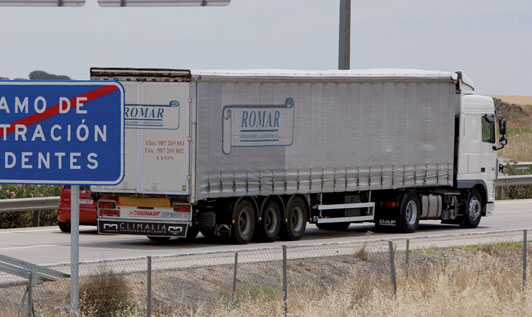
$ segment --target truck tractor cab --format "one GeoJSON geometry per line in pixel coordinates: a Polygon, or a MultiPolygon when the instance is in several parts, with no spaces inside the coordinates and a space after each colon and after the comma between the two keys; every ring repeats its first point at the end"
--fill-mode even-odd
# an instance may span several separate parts
{"type": "Polygon", "coordinates": [[[476,208],[482,217],[493,212],[495,197],[495,182],[497,170],[497,151],[503,148],[506,143],[506,123],[503,118],[499,118],[499,140],[500,147],[497,146],[496,127],[497,117],[493,99],[485,96],[474,95],[472,89],[468,90],[471,86],[464,80],[461,85],[465,88],[462,92],[459,112],[457,116],[457,166],[456,187],[464,193],[466,208],[476,208]],[[467,196],[471,196],[473,190],[480,195],[480,199],[471,201],[467,196]]]}

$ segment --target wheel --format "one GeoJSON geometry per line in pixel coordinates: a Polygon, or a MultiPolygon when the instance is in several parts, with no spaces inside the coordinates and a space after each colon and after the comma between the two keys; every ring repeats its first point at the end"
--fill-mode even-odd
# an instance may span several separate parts
{"type": "Polygon", "coordinates": [[[169,238],[171,237],[155,236],[147,236],[151,241],[160,242],[165,242],[171,239],[169,238]]]}
{"type": "Polygon", "coordinates": [[[189,227],[187,231],[187,233],[185,239],[187,241],[194,241],[197,236],[200,230],[196,227],[189,227]]]}
{"type": "Polygon", "coordinates": [[[406,233],[411,233],[416,231],[418,227],[421,208],[418,196],[415,193],[409,192],[404,194],[400,204],[399,227],[399,231],[406,233]]]}
{"type": "Polygon", "coordinates": [[[234,221],[231,232],[231,237],[234,242],[240,244],[246,244],[250,242],[253,236],[255,229],[256,224],[255,221],[255,210],[254,206],[248,199],[243,199],[239,201],[234,210],[233,217],[234,221]]]}
{"type": "Polygon", "coordinates": [[[307,211],[306,205],[301,197],[296,196],[291,198],[288,203],[286,210],[286,218],[281,227],[280,235],[281,239],[286,240],[297,240],[301,239],[304,233],[306,227],[307,211]]]}
{"type": "Polygon", "coordinates": [[[257,237],[259,241],[271,242],[275,240],[279,233],[281,226],[281,206],[276,199],[269,199],[265,204],[262,213],[262,221],[258,222],[257,227],[257,237]]]}
{"type": "Polygon", "coordinates": [[[58,225],[61,231],[66,233],[70,233],[71,231],[71,227],[70,222],[58,222],[58,225]]]}
{"type": "Polygon", "coordinates": [[[476,228],[479,224],[483,212],[485,207],[485,203],[484,203],[481,195],[477,190],[473,189],[469,193],[464,210],[464,214],[461,221],[460,226],[464,228],[476,228]]]}
{"type": "Polygon", "coordinates": [[[317,227],[321,230],[340,231],[346,231],[349,227],[351,223],[347,222],[344,222],[340,223],[328,223],[316,224],[317,227]]]}

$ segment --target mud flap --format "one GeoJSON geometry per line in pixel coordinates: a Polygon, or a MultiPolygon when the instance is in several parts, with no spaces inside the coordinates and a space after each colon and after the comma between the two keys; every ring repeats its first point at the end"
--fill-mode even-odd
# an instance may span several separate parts
{"type": "Polygon", "coordinates": [[[382,207],[378,207],[376,211],[375,216],[375,225],[379,227],[384,227],[382,228],[388,227],[393,229],[398,227],[400,222],[399,219],[399,212],[398,208],[382,207]]]}

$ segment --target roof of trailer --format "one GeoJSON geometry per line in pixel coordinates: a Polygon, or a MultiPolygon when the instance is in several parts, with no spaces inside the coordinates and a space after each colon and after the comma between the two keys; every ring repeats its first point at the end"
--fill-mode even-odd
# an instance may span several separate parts
{"type": "MultiPolygon", "coordinates": [[[[91,76],[114,77],[150,77],[158,78],[162,77],[175,79],[186,78],[222,80],[229,79],[261,78],[265,80],[274,79],[280,80],[285,79],[352,79],[395,79],[418,79],[441,80],[457,81],[459,77],[458,72],[450,72],[410,69],[363,69],[341,70],[304,70],[270,69],[212,70],[161,69],[139,68],[91,68],[91,76]]],[[[473,89],[473,84],[470,78],[462,74],[462,82],[473,89]]]]}
{"type": "Polygon", "coordinates": [[[451,78],[455,79],[458,76],[453,72],[449,72],[409,69],[362,69],[340,70],[299,70],[277,69],[259,69],[227,70],[222,69],[218,70],[191,70],[191,75],[206,76],[237,77],[325,77],[423,77],[446,78],[451,78]]]}
{"type": "MultiPolygon", "coordinates": [[[[276,69],[257,69],[235,70],[191,70],[192,77],[227,78],[241,78],[248,77],[271,78],[354,78],[407,78],[446,79],[455,81],[459,78],[457,72],[448,72],[427,70],[409,69],[362,69],[340,70],[298,70],[276,69]]],[[[462,81],[469,86],[474,87],[471,79],[467,76],[463,74],[462,81]]]]}

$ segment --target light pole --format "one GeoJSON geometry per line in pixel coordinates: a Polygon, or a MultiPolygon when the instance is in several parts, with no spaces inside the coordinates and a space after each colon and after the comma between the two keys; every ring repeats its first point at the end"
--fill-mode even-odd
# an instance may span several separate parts
{"type": "Polygon", "coordinates": [[[340,0],[340,5],[339,44],[339,50],[338,69],[343,70],[350,69],[350,39],[351,17],[351,0],[340,0]]]}

